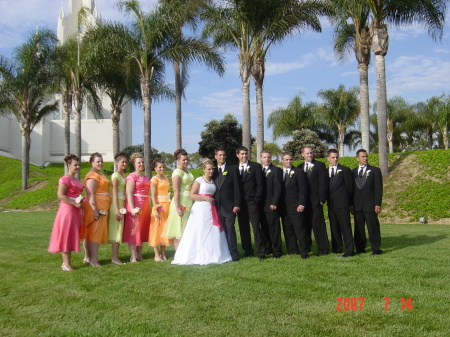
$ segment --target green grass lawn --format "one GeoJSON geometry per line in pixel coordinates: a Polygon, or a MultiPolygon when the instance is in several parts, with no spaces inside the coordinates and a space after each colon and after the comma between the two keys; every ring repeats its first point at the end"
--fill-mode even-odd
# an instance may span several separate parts
{"type": "MultiPolygon", "coordinates": [[[[110,245],[102,246],[100,252],[101,269],[82,265],[83,254],[73,254],[74,273],[60,271],[61,258],[46,251],[55,212],[1,212],[0,217],[0,269],[1,273],[0,294],[0,336],[176,336],[447,336],[450,328],[449,227],[444,225],[382,225],[382,248],[385,254],[378,256],[364,254],[343,260],[334,254],[302,260],[297,255],[261,261],[256,258],[246,258],[234,263],[204,266],[179,266],[154,262],[152,249],[145,247],[144,262],[119,266],[110,263],[110,245]],[[364,298],[363,310],[347,310],[337,311],[338,298],[364,298]],[[412,299],[412,310],[401,308],[401,298],[412,299]],[[387,311],[384,298],[391,298],[387,311]]],[[[124,244],[120,253],[124,261],[130,257],[124,244]]]]}

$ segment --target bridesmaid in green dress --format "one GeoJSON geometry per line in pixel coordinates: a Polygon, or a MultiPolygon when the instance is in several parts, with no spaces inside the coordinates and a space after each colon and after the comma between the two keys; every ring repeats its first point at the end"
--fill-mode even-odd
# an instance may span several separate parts
{"type": "Polygon", "coordinates": [[[174,170],[172,176],[173,198],[170,204],[169,213],[165,229],[161,236],[169,239],[173,239],[175,251],[177,249],[189,216],[193,201],[189,196],[191,187],[194,180],[193,175],[188,171],[187,166],[189,161],[187,152],[183,149],[179,149],[173,154],[177,161],[177,169],[174,170]]]}
{"type": "Polygon", "coordinates": [[[117,167],[117,171],[113,173],[111,177],[112,189],[112,201],[109,213],[109,224],[108,233],[109,241],[112,246],[112,258],[111,262],[115,264],[122,265],[124,264],[118,256],[119,246],[122,241],[123,228],[124,214],[121,214],[125,211],[124,205],[126,197],[125,190],[125,183],[124,172],[128,163],[127,155],[122,152],[118,152],[114,157],[117,167]]]}

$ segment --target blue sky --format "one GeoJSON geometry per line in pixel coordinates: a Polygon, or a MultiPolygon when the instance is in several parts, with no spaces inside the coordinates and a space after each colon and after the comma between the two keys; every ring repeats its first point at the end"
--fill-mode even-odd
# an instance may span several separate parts
{"type": "MultiPolygon", "coordinates": [[[[322,89],[337,88],[340,83],[348,87],[360,85],[355,57],[350,55],[345,63],[338,62],[333,51],[332,29],[327,20],[323,20],[323,33],[303,32],[289,38],[282,44],[274,47],[268,55],[264,88],[264,109],[266,118],[275,108],[286,105],[297,93],[302,92],[304,101],[318,101],[317,92],[322,89]]],[[[422,26],[410,26],[399,29],[390,26],[390,45],[386,61],[387,92],[389,98],[399,94],[410,103],[427,100],[432,96],[450,92],[450,26],[447,21],[442,41],[434,42],[422,26]]],[[[190,83],[186,91],[186,100],[182,101],[183,113],[183,146],[190,152],[196,152],[204,124],[213,118],[220,119],[227,113],[232,113],[241,122],[241,86],[236,51],[231,51],[224,54],[226,59],[226,73],[222,78],[202,65],[192,65],[190,69],[190,83]]],[[[37,26],[56,30],[58,16],[62,2],[67,13],[68,0],[0,0],[0,54],[10,57],[14,47],[20,45],[37,26]]],[[[175,108],[173,102],[162,102],[152,105],[152,145],[160,151],[173,153],[175,149],[175,108]]],[[[115,0],[97,0],[97,9],[103,19],[125,20],[124,15],[115,8],[115,0]]],[[[133,106],[133,144],[143,143],[142,112],[140,106],[133,106]]],[[[370,101],[374,102],[376,98],[374,64],[369,69],[370,101]]],[[[255,103],[254,87],[252,82],[251,91],[252,134],[256,136],[255,103]]],[[[166,81],[173,84],[173,74],[170,64],[166,67],[166,81]]],[[[272,131],[266,128],[265,135],[266,141],[272,141],[272,131]]],[[[155,4],[156,0],[146,1],[143,8],[148,9],[155,4]]],[[[279,140],[281,146],[286,140],[279,140]]]]}

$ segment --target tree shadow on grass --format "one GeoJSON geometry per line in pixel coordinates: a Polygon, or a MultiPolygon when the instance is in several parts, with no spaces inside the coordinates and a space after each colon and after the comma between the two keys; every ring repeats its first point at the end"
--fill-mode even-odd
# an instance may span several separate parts
{"type": "Polygon", "coordinates": [[[383,252],[391,252],[403,249],[410,247],[415,247],[433,244],[439,241],[445,240],[450,237],[447,235],[440,234],[438,235],[404,235],[392,236],[382,237],[382,248],[383,252]]]}

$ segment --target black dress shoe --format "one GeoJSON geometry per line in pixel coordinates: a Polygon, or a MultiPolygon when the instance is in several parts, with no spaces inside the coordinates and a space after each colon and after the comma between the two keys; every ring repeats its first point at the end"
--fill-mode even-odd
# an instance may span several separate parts
{"type": "Polygon", "coordinates": [[[273,254],[273,250],[272,249],[268,249],[265,251],[265,255],[269,255],[273,254]]]}
{"type": "Polygon", "coordinates": [[[266,256],[265,255],[261,255],[257,257],[261,260],[267,259],[266,258],[266,256]]]}
{"type": "Polygon", "coordinates": [[[356,254],[363,254],[367,252],[364,250],[358,250],[357,249],[356,254]]]}
{"type": "Polygon", "coordinates": [[[283,254],[277,253],[273,255],[273,258],[280,258],[282,255],[283,254]]]}
{"type": "Polygon", "coordinates": [[[308,257],[308,255],[301,255],[302,260],[303,259],[307,259],[308,257]]]}
{"type": "Polygon", "coordinates": [[[336,254],[341,254],[342,252],[342,250],[333,250],[332,252],[336,254]]]}
{"type": "Polygon", "coordinates": [[[378,251],[373,251],[371,255],[381,255],[382,254],[382,250],[376,250],[378,251]]]}
{"type": "Polygon", "coordinates": [[[348,254],[346,253],[340,256],[341,257],[346,258],[347,257],[351,257],[355,255],[354,253],[350,253],[348,254]]]}
{"type": "Polygon", "coordinates": [[[234,256],[232,257],[232,261],[236,262],[234,261],[239,261],[240,260],[240,256],[234,256]]]}
{"type": "Polygon", "coordinates": [[[253,252],[247,251],[246,251],[244,255],[244,257],[251,257],[255,254],[253,252]]]}

